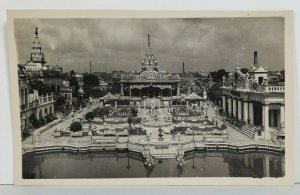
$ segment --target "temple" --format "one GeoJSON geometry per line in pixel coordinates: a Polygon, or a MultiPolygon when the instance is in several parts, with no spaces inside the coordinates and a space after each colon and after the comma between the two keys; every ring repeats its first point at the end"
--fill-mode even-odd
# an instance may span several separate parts
{"type": "Polygon", "coordinates": [[[147,98],[157,98],[163,101],[171,101],[171,97],[175,96],[180,94],[180,85],[179,87],[180,77],[177,75],[171,74],[160,68],[158,61],[154,56],[150,43],[150,35],[148,35],[148,43],[145,54],[144,58],[141,63],[141,67],[140,71],[134,72],[128,75],[122,75],[120,83],[121,87],[121,95],[120,99],[127,99],[135,102],[143,100],[147,98]]]}

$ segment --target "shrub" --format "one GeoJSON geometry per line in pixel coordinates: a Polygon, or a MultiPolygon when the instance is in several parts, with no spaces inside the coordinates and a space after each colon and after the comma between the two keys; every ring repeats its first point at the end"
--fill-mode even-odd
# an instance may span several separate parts
{"type": "Polygon", "coordinates": [[[76,121],[72,123],[71,123],[70,127],[70,131],[75,132],[82,130],[82,126],[80,122],[76,121]]]}
{"type": "Polygon", "coordinates": [[[225,125],[224,122],[221,126],[222,131],[223,130],[227,129],[226,123],[225,125]]]}
{"type": "Polygon", "coordinates": [[[40,126],[39,121],[34,114],[30,116],[29,119],[30,122],[34,128],[38,128],[40,126]]]}
{"type": "Polygon", "coordinates": [[[94,119],[95,117],[95,116],[94,112],[88,112],[87,114],[86,112],[85,119],[89,121],[94,119]]]}
{"type": "Polygon", "coordinates": [[[40,126],[42,126],[46,124],[46,120],[45,119],[41,117],[39,121],[40,126]]]}

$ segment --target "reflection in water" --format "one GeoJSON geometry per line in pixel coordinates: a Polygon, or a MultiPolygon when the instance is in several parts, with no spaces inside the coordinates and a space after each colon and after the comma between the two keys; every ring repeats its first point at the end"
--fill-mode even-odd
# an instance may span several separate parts
{"type": "Polygon", "coordinates": [[[187,154],[184,158],[184,166],[178,166],[175,159],[163,159],[155,160],[155,165],[150,167],[144,164],[144,160],[142,156],[127,152],[107,152],[82,154],[64,153],[59,153],[51,153],[38,155],[28,154],[23,157],[23,177],[26,178],[126,178],[149,177],[259,177],[280,177],[284,176],[284,155],[274,154],[251,153],[247,154],[241,154],[209,152],[205,153],[195,152],[187,154]]]}

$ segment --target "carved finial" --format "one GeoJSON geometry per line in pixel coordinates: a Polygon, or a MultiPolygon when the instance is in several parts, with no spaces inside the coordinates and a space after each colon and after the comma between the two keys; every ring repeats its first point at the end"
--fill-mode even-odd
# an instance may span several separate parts
{"type": "Polygon", "coordinates": [[[38,27],[35,28],[35,34],[37,38],[38,36],[38,27]]]}
{"type": "Polygon", "coordinates": [[[148,34],[148,47],[150,47],[150,34],[148,34]]]}

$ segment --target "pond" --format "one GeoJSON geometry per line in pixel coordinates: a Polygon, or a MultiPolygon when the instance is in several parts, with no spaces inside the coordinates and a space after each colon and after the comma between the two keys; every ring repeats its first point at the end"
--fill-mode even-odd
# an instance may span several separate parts
{"type": "Polygon", "coordinates": [[[285,163],[283,154],[253,153],[243,154],[207,152],[193,152],[185,155],[185,162],[183,167],[178,167],[175,159],[155,159],[155,164],[153,168],[148,168],[144,166],[144,162],[142,156],[128,152],[106,152],[84,153],[78,153],[56,152],[58,153],[36,154],[27,154],[23,156],[23,178],[28,179],[49,178],[131,178],[154,177],[253,177],[257,178],[266,177],[280,177],[284,176],[284,169],[285,163]]]}

